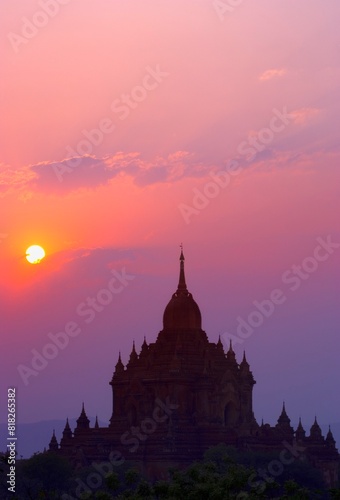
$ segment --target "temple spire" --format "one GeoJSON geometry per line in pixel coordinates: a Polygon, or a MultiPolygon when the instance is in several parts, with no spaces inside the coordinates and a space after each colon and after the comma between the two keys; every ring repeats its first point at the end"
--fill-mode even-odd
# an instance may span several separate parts
{"type": "Polygon", "coordinates": [[[323,438],[321,429],[317,421],[317,417],[315,415],[315,419],[313,424],[310,429],[310,438],[311,438],[317,441],[321,441],[323,438]]]}
{"type": "Polygon", "coordinates": [[[121,359],[121,353],[119,350],[119,357],[115,367],[115,374],[118,373],[123,373],[124,371],[124,366],[121,359]]]}
{"type": "Polygon", "coordinates": [[[285,406],[285,401],[283,401],[283,404],[281,413],[278,419],[278,425],[290,426],[290,419],[287,414],[285,406]]]}
{"type": "MultiPolygon", "coordinates": [[[[184,259],[183,248],[181,245],[180,262],[180,270],[178,287],[172,296],[164,311],[163,318],[163,330],[171,331],[184,330],[201,330],[201,314],[198,306],[189,292],[186,285],[184,269],[184,259]]],[[[204,332],[203,335],[206,339],[206,335],[204,332]]]]}
{"type": "Polygon", "coordinates": [[[64,441],[68,439],[72,438],[72,432],[70,427],[68,418],[67,418],[65,427],[63,431],[63,436],[62,441],[64,441]]]}
{"type": "Polygon", "coordinates": [[[234,366],[234,368],[238,368],[238,366],[236,360],[235,351],[234,353],[232,345],[232,341],[230,338],[229,349],[226,355],[227,361],[231,362],[234,366]]]}
{"type": "Polygon", "coordinates": [[[285,406],[285,401],[283,401],[283,405],[281,414],[278,421],[282,423],[283,422],[290,422],[290,420],[287,414],[285,406]]]}
{"type": "Polygon", "coordinates": [[[336,443],[334,439],[333,435],[331,431],[331,427],[329,425],[329,430],[326,437],[325,441],[327,446],[335,449],[336,445],[336,443]]]}
{"type": "Polygon", "coordinates": [[[305,431],[302,425],[301,418],[300,416],[299,419],[299,423],[295,433],[297,439],[299,440],[303,440],[305,437],[305,431]]]}
{"type": "Polygon", "coordinates": [[[245,351],[245,349],[243,353],[243,358],[241,363],[240,364],[240,369],[243,371],[249,371],[249,369],[250,367],[248,362],[247,361],[245,351]]]}
{"type": "Polygon", "coordinates": [[[59,447],[58,444],[55,433],[55,429],[53,429],[53,434],[51,440],[49,444],[49,450],[52,451],[57,451],[59,447]]]}
{"type": "Polygon", "coordinates": [[[87,416],[85,411],[84,402],[82,404],[82,409],[79,417],[76,422],[77,422],[77,425],[76,430],[83,429],[88,429],[89,427],[89,422],[90,422],[87,416]]]}
{"type": "Polygon", "coordinates": [[[187,290],[186,281],[185,281],[184,262],[185,258],[184,257],[183,250],[183,246],[181,243],[180,248],[181,248],[180,261],[180,271],[178,287],[177,292],[186,292],[187,290]]]}
{"type": "Polygon", "coordinates": [[[133,339],[133,342],[132,351],[131,351],[129,360],[128,364],[129,366],[133,364],[138,360],[138,356],[135,347],[135,342],[133,339]]]}

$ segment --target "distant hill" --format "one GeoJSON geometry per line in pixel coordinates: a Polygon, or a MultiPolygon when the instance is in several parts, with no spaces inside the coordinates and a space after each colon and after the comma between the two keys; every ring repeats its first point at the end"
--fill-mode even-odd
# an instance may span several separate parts
{"type": "MultiPolygon", "coordinates": [[[[19,457],[28,458],[36,452],[42,452],[44,448],[48,449],[49,442],[52,436],[53,429],[55,429],[56,435],[59,443],[65,424],[65,420],[52,420],[26,424],[21,424],[17,426],[17,449],[19,457]]],[[[335,440],[336,440],[338,450],[340,450],[340,422],[331,425],[331,429],[335,440]]],[[[0,424],[0,435],[3,437],[1,441],[2,445],[1,451],[5,451],[5,438],[7,438],[7,424],[0,424]]],[[[328,431],[328,425],[320,425],[324,437],[328,431]]],[[[69,419],[71,429],[74,430],[76,423],[76,419],[69,419]]],[[[108,425],[107,423],[99,421],[99,426],[104,427],[108,425]]],[[[91,422],[95,421],[94,417],[89,417],[91,422]]],[[[305,429],[308,435],[310,429],[305,429]]]]}

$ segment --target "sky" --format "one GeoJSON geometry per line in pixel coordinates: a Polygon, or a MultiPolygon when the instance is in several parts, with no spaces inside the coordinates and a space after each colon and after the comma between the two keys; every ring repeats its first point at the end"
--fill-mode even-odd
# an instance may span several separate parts
{"type": "Polygon", "coordinates": [[[144,338],[153,343],[162,327],[162,314],[178,283],[180,243],[184,246],[187,285],[201,309],[203,327],[212,343],[221,336],[226,351],[231,338],[239,361],[245,351],[255,378],[254,410],[257,420],[275,424],[285,400],[287,412],[295,426],[299,417],[308,430],[316,414],[321,424],[340,422],[339,387],[340,150],[338,136],[340,111],[339,0],[256,0],[195,0],[96,1],[82,0],[0,1],[1,59],[0,207],[1,421],[5,422],[7,387],[17,388],[17,419],[23,423],[78,416],[84,400],[87,415],[108,422],[112,409],[111,378],[120,352],[126,365],[134,340],[138,353],[144,338]],[[47,256],[34,266],[25,261],[26,249],[34,243],[44,247],[47,256]]]}

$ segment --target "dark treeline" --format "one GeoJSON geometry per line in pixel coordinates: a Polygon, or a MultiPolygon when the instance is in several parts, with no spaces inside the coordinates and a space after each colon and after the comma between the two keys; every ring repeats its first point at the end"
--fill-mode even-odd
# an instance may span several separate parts
{"type": "Polygon", "coordinates": [[[312,468],[310,464],[297,460],[290,464],[281,467],[277,466],[277,453],[242,452],[222,444],[208,450],[202,461],[195,462],[185,470],[170,469],[168,479],[152,482],[143,477],[131,463],[125,463],[112,472],[105,474],[105,468],[96,470],[90,467],[74,470],[66,459],[50,453],[41,453],[33,455],[30,459],[16,461],[16,480],[15,493],[8,491],[8,468],[6,455],[1,454],[0,478],[0,499],[22,500],[57,499],[65,500],[86,499],[90,500],[133,499],[195,500],[254,499],[295,499],[299,500],[322,499],[340,499],[340,489],[327,490],[323,482],[320,472],[312,468]]]}

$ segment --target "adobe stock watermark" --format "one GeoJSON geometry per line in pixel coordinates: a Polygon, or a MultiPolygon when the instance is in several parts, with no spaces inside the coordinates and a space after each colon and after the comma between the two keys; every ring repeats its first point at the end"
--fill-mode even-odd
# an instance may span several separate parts
{"type": "MultiPolygon", "coordinates": [[[[131,426],[129,430],[120,436],[120,441],[123,446],[129,446],[128,453],[134,453],[138,450],[140,443],[145,441],[155,432],[159,425],[167,421],[173,412],[179,408],[178,404],[171,402],[168,395],[164,403],[160,398],[156,398],[153,411],[151,417],[147,417],[142,420],[139,426],[131,426]]],[[[89,496],[103,485],[103,479],[107,478],[114,471],[114,467],[121,466],[126,460],[124,454],[120,451],[114,450],[109,453],[108,460],[100,463],[92,462],[92,467],[95,472],[90,472],[86,478],[85,481],[79,478],[76,479],[77,487],[75,491],[75,497],[65,493],[61,496],[62,500],[73,500],[81,498],[85,498],[85,495],[89,496]]]]}
{"type": "Polygon", "coordinates": [[[25,45],[38,34],[40,30],[46,27],[50,20],[56,16],[60,11],[60,7],[69,4],[72,0],[40,0],[38,3],[41,8],[34,13],[31,19],[24,17],[21,18],[22,24],[20,34],[13,32],[9,32],[7,36],[15,53],[18,53],[20,45],[25,45]]]}
{"type": "Polygon", "coordinates": [[[225,15],[227,14],[234,13],[236,7],[240,6],[244,1],[245,0],[214,0],[213,3],[214,10],[220,21],[224,21],[225,15]]]}
{"type": "MultiPolygon", "coordinates": [[[[50,331],[47,335],[49,340],[39,351],[35,348],[31,350],[32,356],[29,365],[19,364],[17,367],[18,372],[25,386],[29,385],[30,377],[36,377],[48,366],[49,362],[57,357],[59,353],[69,345],[70,339],[78,336],[82,331],[82,326],[79,321],[70,321],[65,324],[64,330],[54,333],[50,331]]],[[[87,297],[85,301],[79,303],[76,309],[76,314],[87,324],[91,323],[99,313],[100,313],[114,300],[114,296],[121,293],[128,285],[131,280],[135,279],[134,275],[127,274],[124,267],[121,271],[111,270],[112,276],[108,283],[106,288],[102,288],[97,292],[95,296],[87,297]]]]}
{"type": "MultiPolygon", "coordinates": [[[[82,163],[82,157],[93,153],[95,147],[98,147],[103,141],[106,135],[111,134],[116,128],[116,126],[110,117],[104,117],[99,122],[96,128],[89,130],[84,129],[81,131],[83,138],[79,141],[75,147],[66,146],[66,155],[69,159],[64,162],[52,165],[54,171],[59,182],[64,181],[64,175],[72,173],[82,163]]],[[[158,63],[154,68],[150,66],[145,67],[146,72],[142,79],[140,84],[133,87],[130,92],[121,94],[119,98],[113,100],[110,107],[112,112],[117,116],[120,121],[126,120],[132,111],[137,108],[139,104],[146,100],[150,92],[156,90],[165,78],[169,77],[169,73],[162,71],[158,63]]]]}
{"type": "MultiPolygon", "coordinates": [[[[227,163],[225,170],[221,170],[216,172],[211,171],[209,174],[212,180],[205,184],[202,191],[197,188],[193,188],[194,194],[191,205],[182,203],[177,206],[186,224],[189,224],[192,216],[197,216],[209,205],[211,200],[217,197],[221,191],[230,185],[233,178],[239,175],[244,169],[238,160],[234,159],[227,163]]],[[[273,110],[273,116],[270,120],[268,126],[261,129],[254,135],[240,143],[236,149],[240,157],[245,157],[245,160],[249,162],[255,158],[258,153],[263,151],[273,140],[275,135],[283,131],[290,123],[293,118],[288,112],[286,105],[281,112],[275,108],[273,110]]]]}
{"type": "MultiPolygon", "coordinates": [[[[228,347],[231,339],[233,345],[241,344],[253,334],[256,329],[263,325],[264,321],[272,316],[277,308],[287,301],[289,294],[282,288],[276,288],[271,291],[268,297],[260,301],[253,301],[254,308],[249,313],[246,318],[238,316],[237,319],[236,335],[226,332],[222,334],[222,339],[228,347]]],[[[287,287],[290,293],[297,291],[302,286],[303,282],[308,280],[318,269],[321,263],[327,261],[334,252],[340,247],[340,243],[332,241],[332,236],[328,235],[326,238],[318,237],[316,240],[318,244],[313,250],[312,255],[308,256],[298,265],[294,264],[291,268],[282,273],[281,278],[281,283],[287,287]]]]}
{"type": "MultiPolygon", "coordinates": [[[[304,455],[305,447],[301,446],[295,441],[291,444],[286,441],[282,441],[283,448],[280,452],[278,459],[271,460],[266,468],[258,468],[255,472],[251,474],[248,480],[248,486],[255,490],[256,494],[260,495],[266,490],[266,483],[273,483],[277,477],[279,477],[284,472],[285,466],[292,464],[295,460],[304,460],[304,455]]],[[[241,492],[236,498],[240,500],[251,498],[247,492],[241,492]]]]}

